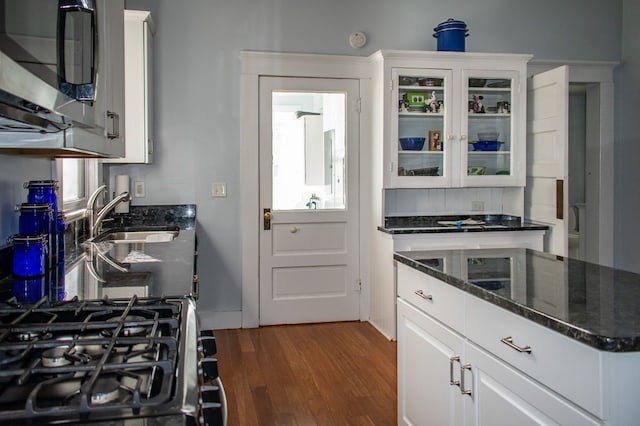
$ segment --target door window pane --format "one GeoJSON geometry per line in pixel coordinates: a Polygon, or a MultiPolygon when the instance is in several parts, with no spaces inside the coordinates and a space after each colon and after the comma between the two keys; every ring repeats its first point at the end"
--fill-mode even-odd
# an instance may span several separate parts
{"type": "Polygon", "coordinates": [[[316,93],[274,92],[272,100],[272,156],[273,160],[272,167],[273,190],[272,199],[273,210],[344,209],[346,205],[345,182],[346,173],[345,158],[346,149],[345,130],[346,121],[345,112],[346,97],[344,93],[316,93]]]}

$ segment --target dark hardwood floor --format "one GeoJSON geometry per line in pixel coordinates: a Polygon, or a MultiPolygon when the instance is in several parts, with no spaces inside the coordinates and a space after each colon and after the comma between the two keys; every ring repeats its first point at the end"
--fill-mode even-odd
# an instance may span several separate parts
{"type": "Polygon", "coordinates": [[[388,340],[367,322],[340,322],[334,323],[272,326],[249,329],[215,331],[218,349],[219,373],[227,394],[229,426],[262,425],[395,425],[397,404],[396,365],[396,343],[388,340]]]}

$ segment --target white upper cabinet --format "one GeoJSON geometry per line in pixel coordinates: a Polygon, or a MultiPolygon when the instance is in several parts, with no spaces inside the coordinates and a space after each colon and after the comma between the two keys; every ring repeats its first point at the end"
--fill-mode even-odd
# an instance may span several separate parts
{"type": "Polygon", "coordinates": [[[107,140],[105,154],[114,157],[122,157],[125,151],[124,134],[125,119],[124,114],[125,107],[124,100],[124,0],[99,0],[97,4],[100,18],[99,27],[99,41],[98,92],[103,94],[98,96],[99,101],[96,106],[96,117],[97,125],[104,129],[104,135],[107,140]]]}
{"type": "Polygon", "coordinates": [[[153,117],[152,108],[153,104],[152,57],[152,46],[154,30],[154,25],[150,11],[130,10],[124,10],[125,61],[124,65],[125,73],[125,100],[126,122],[124,126],[124,138],[126,145],[124,157],[104,160],[105,163],[137,163],[148,164],[153,162],[153,117]]]}
{"type": "Polygon", "coordinates": [[[427,52],[381,51],[373,55],[373,60],[377,65],[375,83],[385,107],[374,110],[374,122],[381,123],[382,128],[373,134],[383,137],[384,188],[428,188],[525,186],[526,124],[526,65],[530,55],[460,53],[456,52],[427,52]]]}

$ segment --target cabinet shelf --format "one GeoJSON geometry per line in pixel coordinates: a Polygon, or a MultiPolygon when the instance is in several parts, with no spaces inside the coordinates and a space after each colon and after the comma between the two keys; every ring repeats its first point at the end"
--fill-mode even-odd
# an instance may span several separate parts
{"type": "Polygon", "coordinates": [[[408,150],[404,151],[400,150],[398,151],[399,155],[443,155],[443,151],[414,151],[408,150]]]}
{"type": "Polygon", "coordinates": [[[512,152],[508,151],[468,151],[469,156],[470,155],[478,156],[497,155],[508,155],[512,152]]]}
{"type": "Polygon", "coordinates": [[[502,93],[506,93],[511,92],[511,87],[501,88],[477,87],[469,87],[469,93],[473,94],[476,93],[495,93],[497,92],[502,93]]]}
{"type": "Polygon", "coordinates": [[[443,91],[445,87],[439,86],[399,86],[399,90],[402,91],[411,91],[420,92],[424,91],[427,92],[435,90],[436,91],[443,91]]]}
{"type": "Polygon", "coordinates": [[[469,113],[468,115],[469,119],[475,119],[500,118],[510,118],[512,114],[508,113],[469,113]]]}
{"type": "Polygon", "coordinates": [[[444,117],[444,113],[438,113],[416,112],[400,112],[397,114],[401,117],[411,117],[415,118],[417,117],[421,118],[432,117],[440,117],[440,118],[444,117]]]}

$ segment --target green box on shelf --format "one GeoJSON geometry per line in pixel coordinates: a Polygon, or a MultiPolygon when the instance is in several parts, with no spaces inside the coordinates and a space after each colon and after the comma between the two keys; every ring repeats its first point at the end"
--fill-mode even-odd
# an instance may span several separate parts
{"type": "Polygon", "coordinates": [[[410,108],[411,107],[423,107],[425,106],[427,101],[428,101],[428,93],[424,92],[410,92],[408,93],[407,94],[407,100],[410,108]]]}

